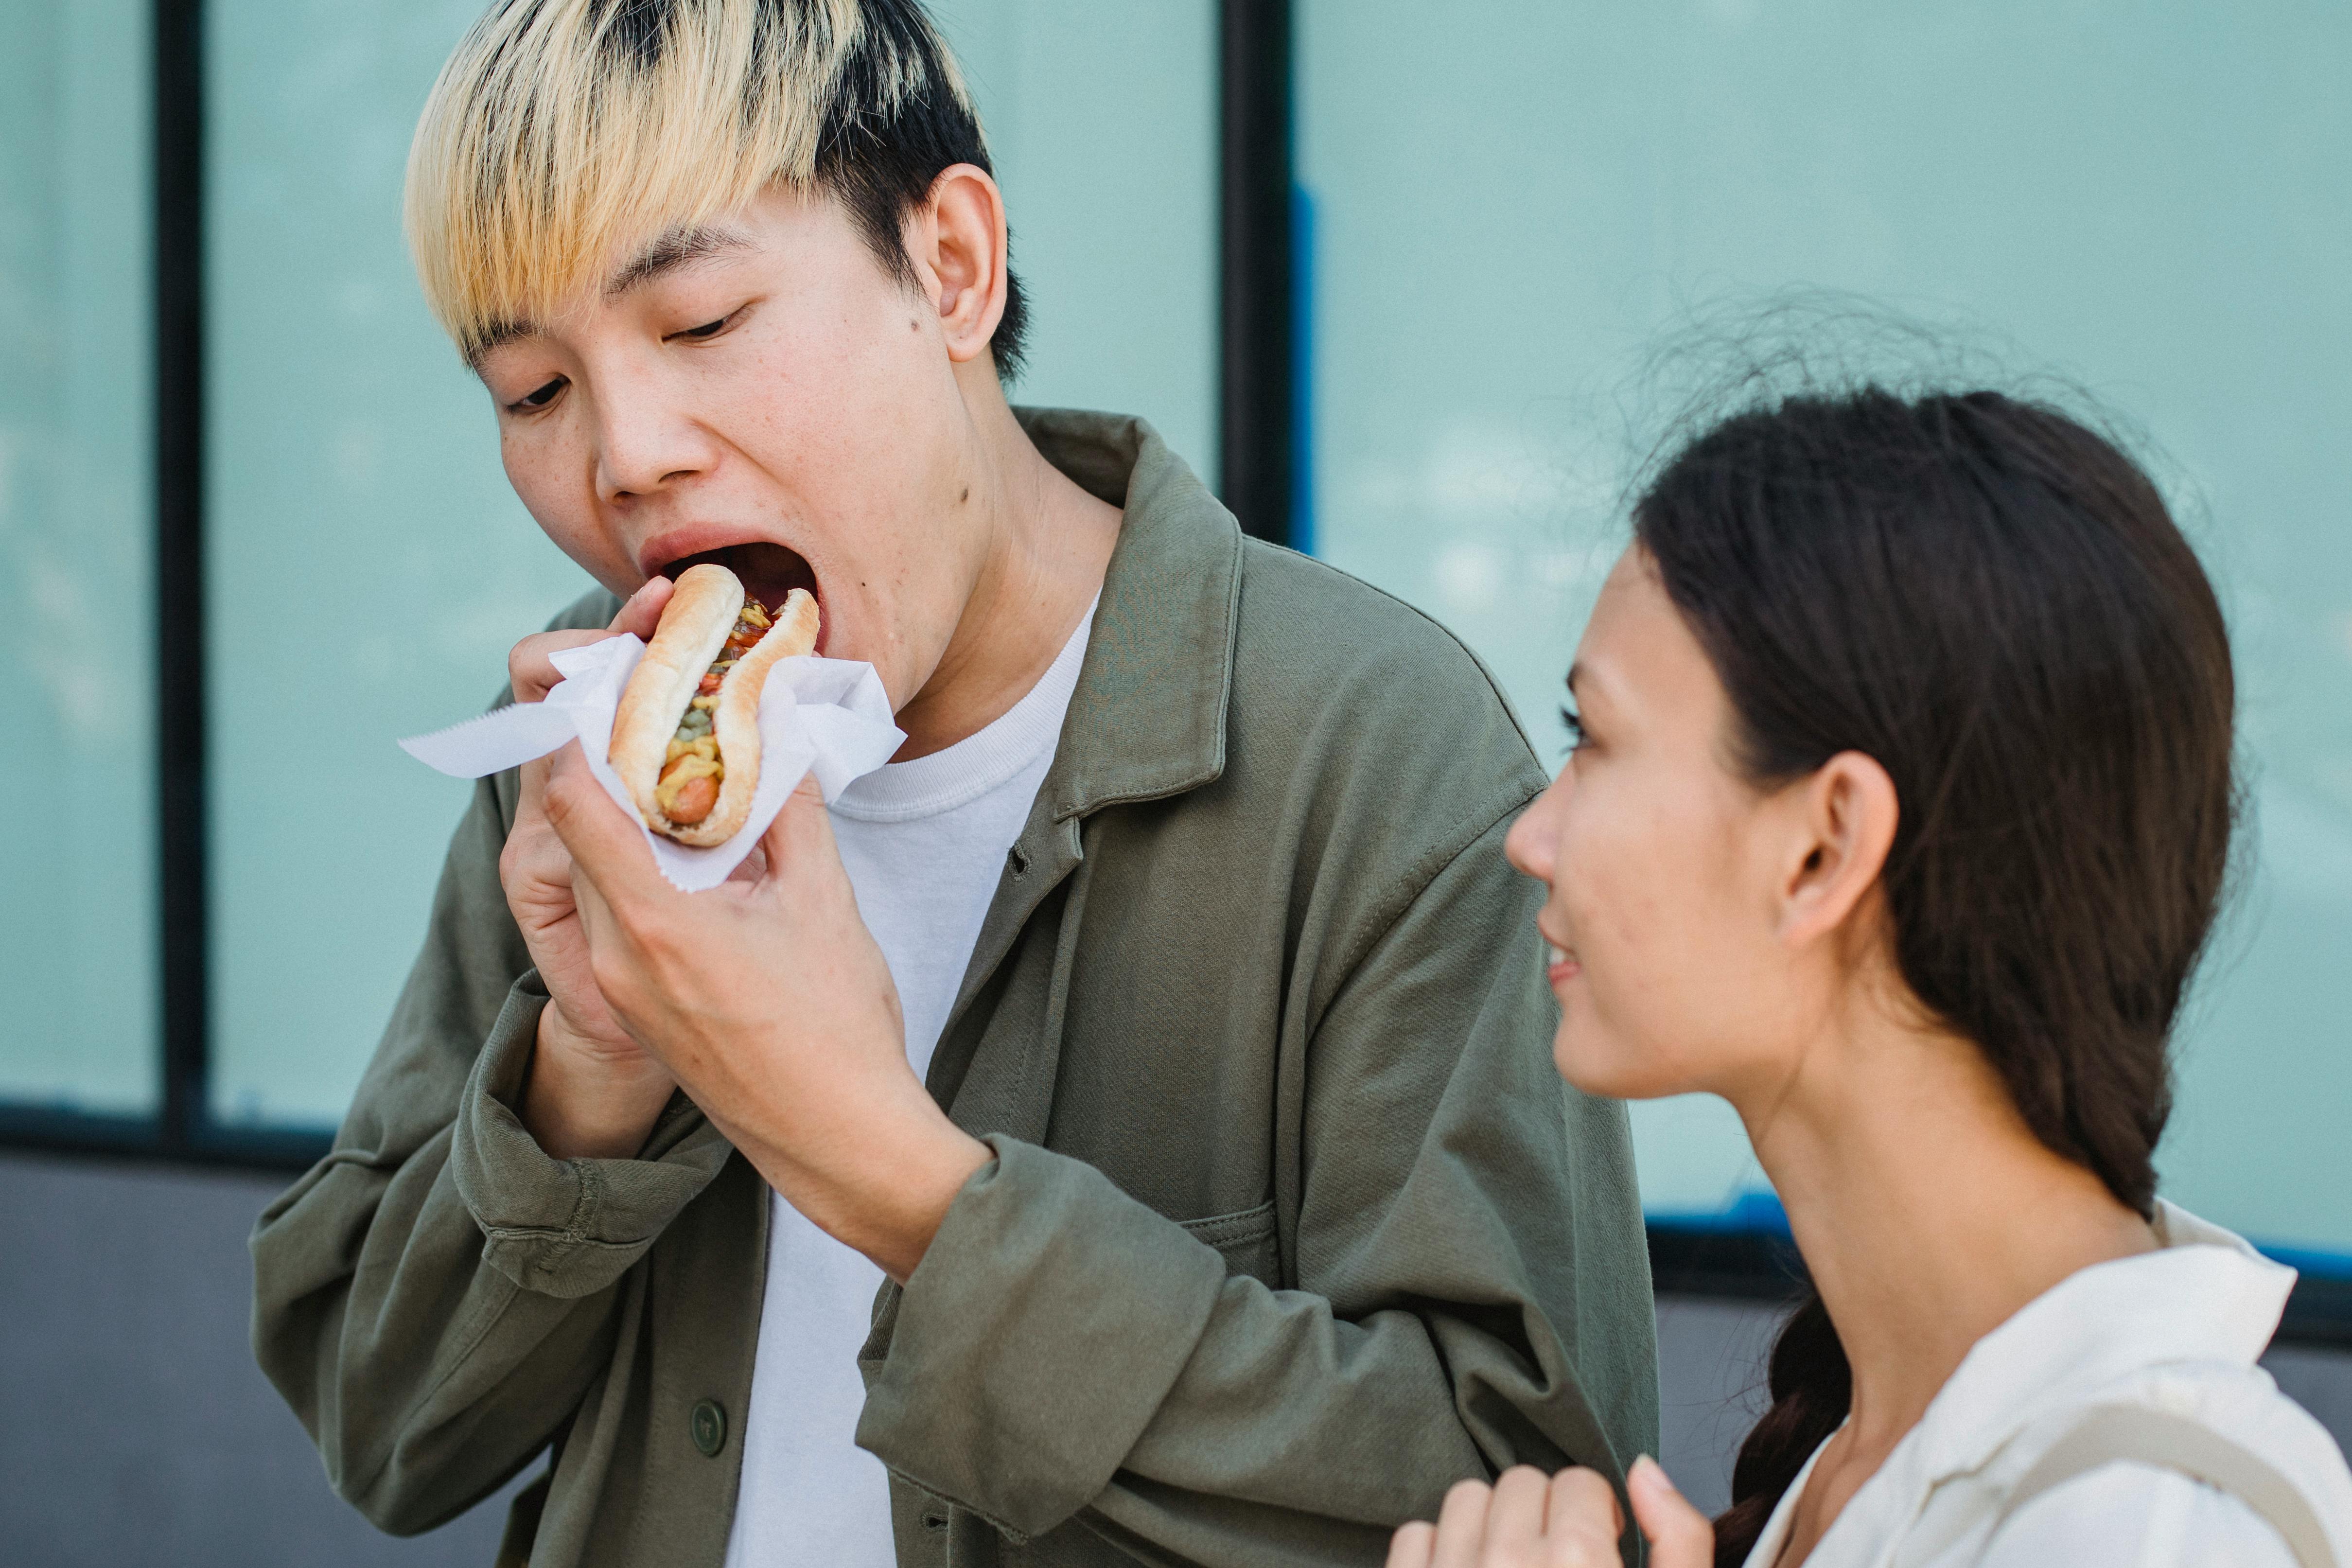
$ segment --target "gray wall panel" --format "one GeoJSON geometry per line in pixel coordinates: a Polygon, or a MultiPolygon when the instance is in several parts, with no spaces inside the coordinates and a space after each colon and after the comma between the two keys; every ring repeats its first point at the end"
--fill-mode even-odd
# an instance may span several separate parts
{"type": "MultiPolygon", "coordinates": [[[[0,1154],[0,1542],[10,1568],[133,1568],[488,1567],[503,1520],[503,1496],[422,1539],[383,1537],[331,1493],[309,1439],[254,1365],[247,1342],[250,1282],[245,1236],[281,1180],[0,1154]]],[[[1663,1462],[1699,1505],[1713,1510],[1726,1502],[1730,1460],[1755,1412],[1775,1312],[1756,1305],[1671,1296],[1659,1303],[1663,1462]]],[[[2287,1348],[2266,1359],[2280,1383],[2344,1439],[2352,1433],[2352,1356],[2287,1348]]]]}

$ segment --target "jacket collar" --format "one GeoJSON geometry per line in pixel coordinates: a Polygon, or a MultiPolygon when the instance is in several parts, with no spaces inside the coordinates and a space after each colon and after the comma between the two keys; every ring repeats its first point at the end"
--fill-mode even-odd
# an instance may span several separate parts
{"type": "Polygon", "coordinates": [[[1213,781],[1223,772],[1244,539],[1234,519],[1149,424],[1139,418],[1072,410],[1023,408],[1015,414],[1042,455],[1081,487],[1125,512],[1108,565],[1088,646],[1057,749],[1038,799],[1058,823],[1111,804],[1168,796],[1213,781]]]}

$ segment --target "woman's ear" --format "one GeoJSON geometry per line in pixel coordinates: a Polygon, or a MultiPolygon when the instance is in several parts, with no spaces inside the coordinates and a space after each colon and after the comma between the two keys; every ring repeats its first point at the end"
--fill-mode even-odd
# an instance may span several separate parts
{"type": "Polygon", "coordinates": [[[1863,752],[1839,752],[1804,780],[1790,786],[1797,832],[1780,889],[1780,935],[1792,948],[1840,930],[1878,880],[1891,847],[1899,817],[1899,802],[1891,778],[1880,763],[1863,752]]]}
{"type": "Polygon", "coordinates": [[[933,184],[928,201],[912,214],[906,227],[908,252],[937,310],[950,358],[958,364],[973,360],[989,348],[1006,303],[1008,233],[1001,193],[988,172],[964,163],[945,169],[933,184]]]}

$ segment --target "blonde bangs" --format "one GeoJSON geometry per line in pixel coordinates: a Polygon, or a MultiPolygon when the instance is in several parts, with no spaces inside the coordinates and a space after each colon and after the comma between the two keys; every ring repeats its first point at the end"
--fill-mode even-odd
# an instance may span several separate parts
{"type": "MultiPolygon", "coordinates": [[[[909,95],[927,87],[925,63],[867,27],[858,0],[677,0],[662,6],[634,0],[501,0],[469,32],[437,78],[412,146],[404,202],[408,237],[427,303],[469,360],[512,325],[549,321],[595,283],[625,248],[739,209],[773,181],[806,190],[814,180],[825,126],[892,117],[909,95]]],[[[941,89],[968,104],[949,53],[940,46],[941,89]]]]}

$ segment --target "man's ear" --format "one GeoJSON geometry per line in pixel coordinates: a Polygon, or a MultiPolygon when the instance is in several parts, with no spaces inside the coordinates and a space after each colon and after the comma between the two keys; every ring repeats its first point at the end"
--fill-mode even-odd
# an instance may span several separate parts
{"type": "Polygon", "coordinates": [[[1899,802],[1891,777],[1878,762],[1864,753],[1851,751],[1836,754],[1807,778],[1790,787],[1797,833],[1778,890],[1780,936],[1790,947],[1799,946],[1842,928],[1875,884],[1885,865],[1899,819],[1899,802]]]}
{"type": "Polygon", "coordinates": [[[960,163],[944,170],[937,178],[925,203],[911,214],[907,226],[908,252],[939,315],[944,341],[952,362],[965,363],[988,350],[1006,304],[1008,234],[1001,192],[988,173],[972,164],[960,163]]]}

